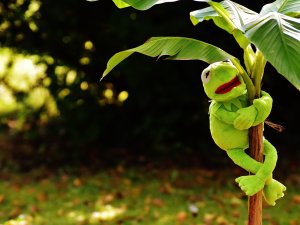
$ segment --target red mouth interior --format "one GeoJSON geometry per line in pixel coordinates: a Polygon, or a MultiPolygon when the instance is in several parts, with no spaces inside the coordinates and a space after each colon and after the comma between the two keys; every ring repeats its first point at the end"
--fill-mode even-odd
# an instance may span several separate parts
{"type": "Polygon", "coordinates": [[[241,83],[238,78],[237,76],[235,77],[231,80],[228,82],[224,84],[223,84],[216,89],[215,93],[218,94],[224,94],[229,92],[235,87],[241,84],[241,83]]]}

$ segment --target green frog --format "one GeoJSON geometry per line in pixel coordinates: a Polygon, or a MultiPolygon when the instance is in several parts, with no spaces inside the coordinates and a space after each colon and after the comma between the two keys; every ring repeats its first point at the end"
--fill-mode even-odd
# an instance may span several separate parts
{"type": "Polygon", "coordinates": [[[259,162],[250,157],[245,151],[249,146],[249,128],[264,122],[271,112],[272,104],[272,97],[267,93],[262,90],[260,98],[254,100],[251,106],[248,102],[248,96],[246,86],[236,67],[229,61],[215,62],[203,70],[201,77],[204,89],[208,97],[212,100],[209,108],[210,120],[210,129],[212,137],[216,144],[227,153],[234,163],[251,173],[251,175],[238,177],[236,181],[241,189],[245,192],[246,195],[251,196],[262,190],[264,198],[269,205],[275,205],[277,200],[283,197],[286,190],[285,186],[273,178],[273,171],[275,168],[278,156],[275,147],[269,141],[264,138],[263,142],[264,148],[264,162],[259,162]]]}

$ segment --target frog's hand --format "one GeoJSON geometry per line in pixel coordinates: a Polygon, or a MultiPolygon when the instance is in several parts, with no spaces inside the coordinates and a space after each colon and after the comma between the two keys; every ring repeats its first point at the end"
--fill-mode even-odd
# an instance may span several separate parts
{"type": "MultiPolygon", "coordinates": [[[[246,194],[250,196],[254,194],[263,188],[265,183],[268,185],[268,179],[272,178],[272,173],[276,165],[277,157],[277,153],[275,147],[264,138],[264,151],[265,159],[263,163],[258,162],[246,154],[243,149],[237,149],[227,150],[227,154],[233,161],[235,164],[256,175],[247,176],[243,176],[236,179],[236,180],[241,188],[246,194]]],[[[282,196],[284,190],[284,186],[278,185],[279,181],[275,186],[275,184],[265,189],[265,195],[266,201],[273,204],[279,197],[277,196],[282,196]]]]}
{"type": "Polygon", "coordinates": [[[251,106],[239,109],[237,112],[238,115],[236,119],[235,119],[233,124],[236,129],[242,130],[249,129],[253,124],[254,123],[258,113],[257,112],[256,108],[253,105],[251,106]]]}
{"type": "MultiPolygon", "coordinates": [[[[256,174],[260,169],[263,165],[263,164],[255,160],[248,155],[244,150],[245,149],[231,149],[226,151],[228,155],[233,161],[236,164],[246,170],[254,174],[256,174]]],[[[256,193],[264,187],[264,185],[265,181],[254,175],[250,175],[252,176],[242,176],[236,179],[236,181],[239,185],[242,190],[249,196],[251,196],[256,193]]]]}
{"type": "Polygon", "coordinates": [[[255,175],[249,175],[247,176],[242,176],[237,178],[236,181],[241,189],[242,190],[244,191],[247,196],[252,196],[264,188],[265,182],[264,180],[260,179],[261,178],[255,175]]]}
{"type": "Polygon", "coordinates": [[[255,126],[261,123],[266,120],[270,113],[272,108],[272,105],[273,101],[270,95],[267,92],[261,91],[262,97],[259,98],[254,100],[253,102],[253,106],[255,107],[257,111],[257,115],[255,121],[253,125],[255,126]]]}
{"type": "Polygon", "coordinates": [[[232,125],[235,119],[237,118],[238,114],[235,112],[233,112],[226,110],[224,106],[220,103],[216,102],[212,102],[209,109],[210,116],[214,116],[221,121],[232,125]]]}

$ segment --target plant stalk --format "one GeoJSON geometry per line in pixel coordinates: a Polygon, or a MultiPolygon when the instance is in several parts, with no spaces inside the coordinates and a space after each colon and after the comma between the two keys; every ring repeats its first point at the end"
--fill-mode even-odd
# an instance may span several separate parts
{"type": "Polygon", "coordinates": [[[243,79],[246,85],[247,91],[248,93],[249,103],[253,104],[252,103],[253,99],[254,101],[256,91],[255,89],[255,85],[254,87],[253,82],[250,77],[245,70],[241,65],[238,59],[236,58],[231,59],[231,61],[236,68],[237,68],[243,79]]]}
{"type": "MultiPolygon", "coordinates": [[[[249,131],[250,156],[261,163],[263,160],[263,124],[260,124],[251,128],[249,131]]],[[[262,225],[262,191],[257,192],[254,196],[249,197],[248,204],[248,225],[262,225]]]]}
{"type": "MultiPolygon", "coordinates": [[[[251,105],[254,99],[260,97],[261,87],[261,83],[264,72],[265,64],[266,66],[266,61],[263,56],[261,52],[257,49],[255,56],[255,60],[253,66],[252,74],[250,76],[254,85],[255,89],[255,93],[249,93],[249,99],[251,105]]],[[[259,162],[263,162],[263,123],[249,129],[249,138],[250,156],[259,162]]],[[[260,191],[253,196],[249,197],[248,204],[248,225],[262,225],[262,191],[260,191]]]]}

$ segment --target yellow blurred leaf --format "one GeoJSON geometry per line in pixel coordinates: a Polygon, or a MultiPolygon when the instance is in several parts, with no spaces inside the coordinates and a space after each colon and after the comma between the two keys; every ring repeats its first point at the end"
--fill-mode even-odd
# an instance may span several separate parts
{"type": "Polygon", "coordinates": [[[66,213],[64,209],[60,209],[57,211],[57,215],[60,216],[65,216],[66,213]]]}
{"type": "Polygon", "coordinates": [[[300,203],[300,195],[296,195],[292,198],[292,202],[298,204],[300,203]]]}
{"type": "Polygon", "coordinates": [[[216,215],[214,214],[206,213],[204,216],[203,223],[204,221],[204,225],[208,225],[212,224],[212,223],[216,217],[216,215]]]}
{"type": "Polygon", "coordinates": [[[62,175],[60,178],[61,182],[65,183],[66,182],[67,182],[69,178],[68,175],[62,175]]]}
{"type": "Polygon", "coordinates": [[[165,182],[167,183],[162,184],[159,189],[160,192],[164,194],[169,194],[173,193],[174,189],[173,191],[173,188],[169,182],[165,182]]]}
{"type": "Polygon", "coordinates": [[[16,207],[12,209],[9,214],[10,218],[14,218],[21,214],[21,208],[20,207],[16,207]]]}
{"type": "Polygon", "coordinates": [[[18,207],[24,205],[24,203],[19,199],[14,199],[12,203],[14,206],[18,207]]]}
{"type": "Polygon", "coordinates": [[[73,185],[76,187],[80,187],[82,185],[82,181],[78,178],[76,178],[75,180],[74,178],[73,185]]]}
{"type": "Polygon", "coordinates": [[[125,186],[130,186],[132,183],[130,179],[125,179],[124,178],[123,183],[125,186]]]}
{"type": "Polygon", "coordinates": [[[289,221],[289,225],[299,225],[300,223],[298,220],[294,219],[293,219],[289,221]]]}
{"type": "Polygon", "coordinates": [[[235,208],[239,207],[243,205],[243,201],[240,199],[236,197],[232,197],[230,200],[230,205],[234,208],[235,208]]]}
{"type": "Polygon", "coordinates": [[[0,195],[0,203],[3,203],[5,199],[5,196],[4,195],[0,195]]]}
{"type": "Polygon", "coordinates": [[[46,193],[41,192],[36,195],[36,199],[40,202],[44,202],[48,200],[48,197],[46,193]]]}
{"type": "Polygon", "coordinates": [[[178,213],[176,217],[177,221],[181,223],[185,222],[188,216],[186,212],[182,211],[178,213]]]}
{"type": "Polygon", "coordinates": [[[216,220],[216,223],[219,225],[227,225],[228,223],[228,221],[222,216],[218,216],[216,220]]]}
{"type": "Polygon", "coordinates": [[[155,200],[154,198],[152,202],[154,206],[160,207],[164,206],[165,202],[164,204],[164,201],[158,198],[155,198],[155,200]]]}
{"type": "Polygon", "coordinates": [[[37,205],[31,205],[30,208],[30,212],[33,213],[37,213],[39,211],[39,207],[38,209],[37,205]]]}
{"type": "Polygon", "coordinates": [[[81,204],[81,199],[80,198],[76,198],[72,200],[73,206],[77,206],[81,204]]]}
{"type": "Polygon", "coordinates": [[[119,174],[123,174],[125,171],[124,167],[122,165],[118,165],[116,168],[116,172],[119,174]]]}
{"type": "Polygon", "coordinates": [[[161,215],[159,211],[154,211],[154,218],[156,219],[160,218],[161,215]]]}
{"type": "Polygon", "coordinates": [[[108,194],[106,195],[105,195],[103,199],[103,203],[106,204],[111,203],[115,198],[116,197],[112,194],[108,194]]]}
{"type": "Polygon", "coordinates": [[[232,217],[237,218],[238,218],[242,215],[241,214],[240,210],[233,210],[231,213],[232,217]]]}

